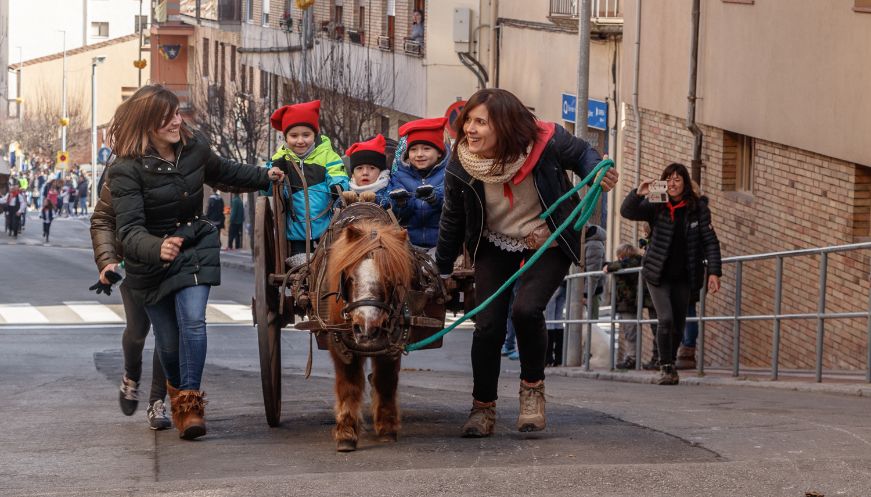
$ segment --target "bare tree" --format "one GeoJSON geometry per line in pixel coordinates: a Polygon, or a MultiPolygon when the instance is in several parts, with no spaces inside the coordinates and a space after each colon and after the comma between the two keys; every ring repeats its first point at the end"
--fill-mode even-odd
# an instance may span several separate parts
{"type": "MultiPolygon", "coordinates": [[[[54,96],[43,87],[37,90],[34,97],[26,101],[27,109],[19,125],[13,125],[13,135],[25,150],[46,157],[54,157],[55,153],[61,149],[60,136],[60,120],[62,112],[60,99],[54,96]]],[[[81,97],[71,96],[67,100],[67,114],[69,121],[67,128],[67,146],[70,151],[88,143],[88,138],[86,118],[86,114],[81,97]]]]}

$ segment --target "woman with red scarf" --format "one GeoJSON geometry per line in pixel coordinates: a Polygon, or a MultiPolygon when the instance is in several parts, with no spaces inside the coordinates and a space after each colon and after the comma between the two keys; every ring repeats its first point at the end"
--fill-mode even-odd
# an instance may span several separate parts
{"type": "Polygon", "coordinates": [[[694,191],[686,166],[672,162],[661,174],[660,180],[667,182],[668,201],[664,203],[652,203],[647,198],[652,180],[644,181],[627,195],[621,206],[621,215],[630,220],[647,222],[651,229],[650,241],[642,263],[642,275],[648,287],[658,318],[656,338],[660,357],[660,371],[656,383],[662,385],[676,385],[680,381],[674,365],[676,352],[681,340],[686,321],[686,314],[692,293],[698,293],[704,283],[706,265],[708,292],[715,293],[720,289],[721,261],[719,241],[713,228],[707,197],[700,196],[694,191]]]}

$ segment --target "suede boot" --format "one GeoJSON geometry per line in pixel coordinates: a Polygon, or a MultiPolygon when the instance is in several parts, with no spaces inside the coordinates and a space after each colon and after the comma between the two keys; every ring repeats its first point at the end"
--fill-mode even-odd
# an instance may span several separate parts
{"type": "Polygon", "coordinates": [[[204,418],[204,408],[207,402],[205,399],[205,393],[197,390],[183,390],[178,392],[177,402],[173,404],[173,417],[176,418],[176,412],[178,412],[178,420],[176,425],[179,431],[180,438],[190,440],[200,437],[206,434],[206,426],[204,418]]]}
{"type": "Polygon", "coordinates": [[[676,355],[675,368],[679,370],[695,369],[697,366],[695,352],[696,354],[696,347],[688,347],[681,344],[678,349],[676,355]]]}

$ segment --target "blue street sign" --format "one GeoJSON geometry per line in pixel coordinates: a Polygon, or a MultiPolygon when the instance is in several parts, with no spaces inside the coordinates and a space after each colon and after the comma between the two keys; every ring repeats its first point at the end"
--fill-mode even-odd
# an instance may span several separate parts
{"type": "Polygon", "coordinates": [[[576,96],[566,93],[562,93],[562,103],[561,108],[562,120],[568,122],[574,123],[576,115],[577,100],[576,96]]]}
{"type": "MultiPolygon", "coordinates": [[[[607,102],[593,99],[588,99],[588,113],[587,126],[594,129],[607,130],[607,102]]],[[[576,114],[577,100],[576,96],[566,93],[561,93],[561,114],[564,121],[572,123],[576,123],[576,114]]]]}
{"type": "Polygon", "coordinates": [[[100,164],[105,164],[109,158],[111,154],[111,149],[107,147],[103,147],[99,149],[97,156],[97,162],[100,164]]]}

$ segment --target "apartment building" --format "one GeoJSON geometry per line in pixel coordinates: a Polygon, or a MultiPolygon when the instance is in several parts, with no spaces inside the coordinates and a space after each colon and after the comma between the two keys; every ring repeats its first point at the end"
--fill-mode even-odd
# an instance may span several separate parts
{"type": "MultiPolygon", "coordinates": [[[[859,0],[766,0],[712,0],[701,2],[699,32],[697,121],[703,134],[700,172],[702,192],[709,197],[724,256],[846,244],[871,240],[871,150],[866,144],[871,125],[871,105],[867,84],[871,77],[871,2],[859,0]]],[[[635,2],[625,2],[625,44],[634,45],[637,23],[641,24],[639,72],[640,164],[634,160],[639,122],[628,98],[622,142],[623,195],[642,178],[654,178],[670,162],[691,163],[694,138],[687,128],[692,0],[663,0],[643,3],[639,12],[635,2]]],[[[868,309],[869,255],[865,252],[829,256],[825,306],[830,313],[868,309]]],[[[864,318],[825,321],[823,367],[844,370],[865,369],[868,327],[864,318]]],[[[784,260],[782,312],[789,313],[816,313],[818,300],[820,257],[804,257],[784,260]]],[[[784,368],[813,368],[815,363],[816,320],[782,321],[780,366],[784,368]]],[[[743,314],[772,314],[776,271],[772,261],[745,264],[743,271],[743,314]]],[[[771,364],[773,321],[742,322],[740,340],[740,363],[746,367],[765,367],[771,364]]],[[[734,339],[733,323],[708,323],[706,337],[708,366],[731,365],[734,339]]],[[[727,265],[721,293],[708,299],[708,315],[730,315],[736,311],[736,267],[727,265]]],[[[622,88],[633,88],[634,54],[621,57],[622,88]]],[[[633,240],[633,223],[622,223],[622,240],[633,240]]]]}

